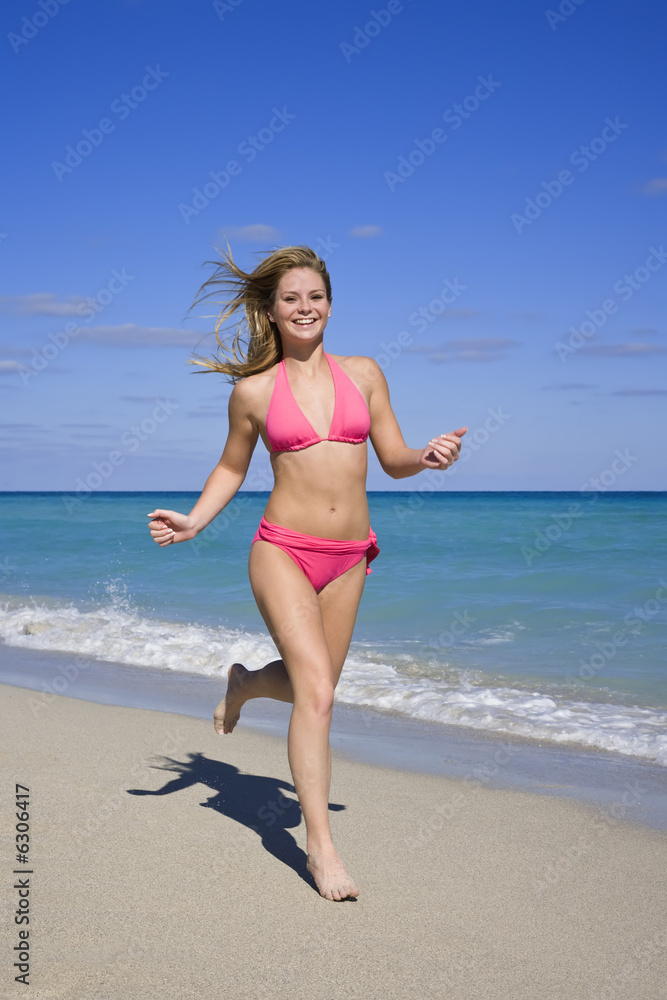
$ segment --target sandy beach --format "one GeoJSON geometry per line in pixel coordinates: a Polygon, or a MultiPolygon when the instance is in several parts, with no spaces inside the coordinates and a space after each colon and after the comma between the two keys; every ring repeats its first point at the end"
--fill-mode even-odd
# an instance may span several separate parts
{"type": "MultiPolygon", "coordinates": [[[[339,851],[362,888],[358,902],[331,903],[318,896],[305,869],[305,832],[291,783],[284,741],[239,726],[232,736],[220,737],[203,720],[161,712],[100,705],[59,696],[51,699],[48,711],[31,711],[36,692],[3,684],[1,704],[5,782],[2,810],[6,887],[14,877],[14,781],[30,788],[30,990],[33,997],[114,1000],[168,996],[178,998],[379,998],[411,996],[429,998],[663,998],[667,967],[667,835],[617,819],[607,811],[566,799],[484,787],[478,783],[398,771],[335,757],[331,804],[334,835],[339,851]]],[[[11,889],[3,905],[4,996],[23,995],[8,956],[20,942],[14,918],[19,889],[11,889]]]]}

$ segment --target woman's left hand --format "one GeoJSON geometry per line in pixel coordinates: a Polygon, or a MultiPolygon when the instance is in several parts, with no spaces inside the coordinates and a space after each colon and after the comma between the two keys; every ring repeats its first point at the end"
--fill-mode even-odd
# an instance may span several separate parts
{"type": "Polygon", "coordinates": [[[432,439],[422,453],[419,464],[431,469],[446,470],[459,458],[461,446],[461,438],[468,431],[466,426],[453,432],[440,435],[432,439]]]}

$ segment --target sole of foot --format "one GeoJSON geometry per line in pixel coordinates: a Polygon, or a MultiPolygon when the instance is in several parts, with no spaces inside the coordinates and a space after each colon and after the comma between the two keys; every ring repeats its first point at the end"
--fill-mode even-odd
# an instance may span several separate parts
{"type": "Polygon", "coordinates": [[[228,734],[232,732],[238,722],[242,706],[245,700],[241,695],[241,690],[248,673],[247,669],[240,663],[235,663],[230,666],[228,673],[228,682],[226,694],[213,713],[214,727],[219,734],[228,734]]]}

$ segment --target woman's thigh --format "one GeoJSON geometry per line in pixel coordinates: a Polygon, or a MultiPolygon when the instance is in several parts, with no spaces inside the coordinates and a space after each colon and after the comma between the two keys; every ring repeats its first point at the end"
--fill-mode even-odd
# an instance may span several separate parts
{"type": "Polygon", "coordinates": [[[308,579],[286,552],[269,542],[259,540],[252,544],[249,560],[250,583],[260,612],[283,660],[294,690],[295,698],[301,693],[322,691],[335,685],[336,677],[328,644],[320,602],[316,593],[308,579]]]}
{"type": "Polygon", "coordinates": [[[325,587],[318,595],[322,615],[324,631],[333,667],[334,686],[337,685],[347,655],[366,578],[367,561],[365,556],[360,562],[325,587]]]}

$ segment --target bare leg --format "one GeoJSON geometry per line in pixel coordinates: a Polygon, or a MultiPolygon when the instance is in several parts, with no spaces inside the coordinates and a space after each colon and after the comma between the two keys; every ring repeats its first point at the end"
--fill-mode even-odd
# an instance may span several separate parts
{"type": "MultiPolygon", "coordinates": [[[[241,710],[246,701],[256,698],[268,698],[293,704],[294,696],[291,681],[282,659],[277,659],[257,670],[249,671],[240,663],[231,664],[228,673],[228,686],[224,697],[214,711],[214,725],[218,733],[231,734],[239,719],[241,710]]],[[[335,687],[338,682],[348,651],[358,607],[357,587],[350,589],[347,585],[347,573],[330,583],[318,596],[327,644],[331,653],[335,687]]],[[[364,570],[367,563],[363,559],[364,570]]]]}
{"type": "Polygon", "coordinates": [[[241,709],[248,699],[263,697],[285,702],[293,702],[293,693],[290,680],[282,660],[274,660],[259,670],[249,671],[240,663],[235,663],[230,666],[228,673],[228,684],[225,696],[214,711],[214,725],[218,733],[231,733],[239,719],[241,709]]]}
{"type": "MultiPolygon", "coordinates": [[[[259,540],[251,547],[250,578],[257,604],[282,657],[257,673],[265,676],[249,683],[287,694],[287,688],[282,684],[279,663],[285,669],[291,683],[293,707],[288,736],[288,758],[307,829],[308,866],[322,895],[334,901],[358,895],[358,890],[336,853],[331,836],[328,807],[331,771],[329,733],[333,704],[333,693],[343,665],[365,579],[365,559],[317,595],[303,573],[283,550],[259,540]]],[[[247,683],[241,669],[234,666],[230,675],[241,684],[247,683]]]]}

